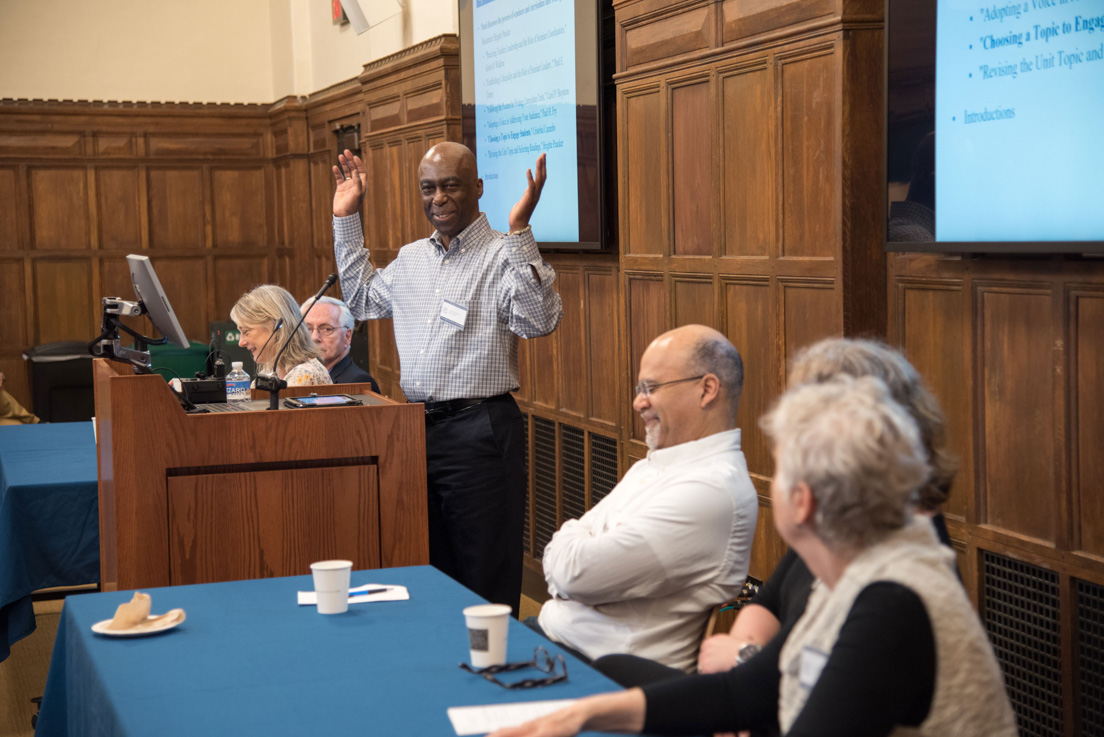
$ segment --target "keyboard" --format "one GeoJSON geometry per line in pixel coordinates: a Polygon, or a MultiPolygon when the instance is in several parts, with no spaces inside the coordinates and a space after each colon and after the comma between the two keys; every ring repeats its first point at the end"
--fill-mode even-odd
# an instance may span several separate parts
{"type": "Polygon", "coordinates": [[[197,408],[205,409],[212,413],[233,412],[249,411],[266,410],[269,404],[268,399],[263,400],[251,400],[247,402],[221,403],[200,403],[196,404],[197,408]]]}

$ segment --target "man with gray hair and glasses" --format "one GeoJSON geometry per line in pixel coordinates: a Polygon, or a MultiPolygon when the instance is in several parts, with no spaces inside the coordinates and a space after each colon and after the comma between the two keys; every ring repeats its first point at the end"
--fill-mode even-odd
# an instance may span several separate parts
{"type": "Polygon", "coordinates": [[[697,324],[668,331],[654,340],[642,356],[633,407],[644,421],[648,456],[634,465],[607,496],[579,519],[566,521],[543,551],[543,566],[551,598],[542,608],[538,623],[525,622],[554,640],[592,659],[611,653],[631,653],[692,672],[704,626],[713,606],[737,596],[746,578],[758,507],[735,422],[743,378],[743,362],[737,350],[720,332],[697,324]]]}
{"type": "Polygon", "coordinates": [[[321,353],[320,360],[330,373],[333,384],[370,383],[373,391],[379,394],[379,387],[376,381],[369,373],[353,362],[350,353],[351,343],[355,322],[350,310],[345,303],[332,297],[324,296],[318,300],[318,304],[311,310],[311,306],[315,301],[313,297],[301,304],[300,311],[305,314],[310,309],[305,319],[304,325],[321,353]]]}

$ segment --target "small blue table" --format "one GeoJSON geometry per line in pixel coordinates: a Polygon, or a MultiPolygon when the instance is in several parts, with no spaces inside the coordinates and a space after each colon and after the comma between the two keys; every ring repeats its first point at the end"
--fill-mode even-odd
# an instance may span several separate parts
{"type": "MultiPolygon", "coordinates": [[[[570,698],[617,689],[615,684],[568,654],[568,681],[534,689],[506,690],[457,667],[470,656],[462,608],[484,600],[433,568],[423,566],[352,572],[352,586],[372,583],[408,586],[410,601],[351,604],[348,614],[320,616],[314,607],[296,605],[296,591],[313,589],[310,576],[243,581],[149,589],[155,614],[179,607],[186,610],[187,620],[171,631],[142,638],[109,638],[91,633],[92,624],[112,617],[117,606],[131,598],[132,592],[98,593],[67,598],[63,609],[36,734],[40,737],[72,735],[175,736],[256,734],[268,737],[312,735],[454,735],[447,707],[570,698]]],[[[537,644],[554,655],[561,650],[514,620],[510,623],[508,660],[529,661],[537,644]]],[[[526,671],[503,676],[504,681],[530,674],[526,671]]]]}
{"type": "Polygon", "coordinates": [[[97,462],[92,422],[0,426],[0,662],[8,657],[11,645],[35,630],[31,593],[42,588],[99,583],[99,548],[97,462]]]}

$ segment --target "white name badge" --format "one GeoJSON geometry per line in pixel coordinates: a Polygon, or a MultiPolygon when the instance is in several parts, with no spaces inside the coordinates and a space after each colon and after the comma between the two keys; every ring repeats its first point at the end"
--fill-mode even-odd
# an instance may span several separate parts
{"type": "Polygon", "coordinates": [[[799,683],[805,690],[811,690],[819,678],[822,671],[828,661],[829,655],[807,645],[802,652],[799,673],[799,683]]]}
{"type": "Polygon", "coordinates": [[[460,306],[448,300],[443,300],[440,319],[462,330],[465,325],[468,309],[460,306]]]}

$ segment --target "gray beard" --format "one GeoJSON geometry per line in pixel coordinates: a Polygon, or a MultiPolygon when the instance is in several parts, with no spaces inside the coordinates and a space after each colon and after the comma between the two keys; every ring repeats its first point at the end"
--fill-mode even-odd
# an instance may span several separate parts
{"type": "Polygon", "coordinates": [[[659,427],[658,423],[654,423],[646,428],[645,442],[649,450],[655,450],[658,442],[658,435],[659,427]]]}

